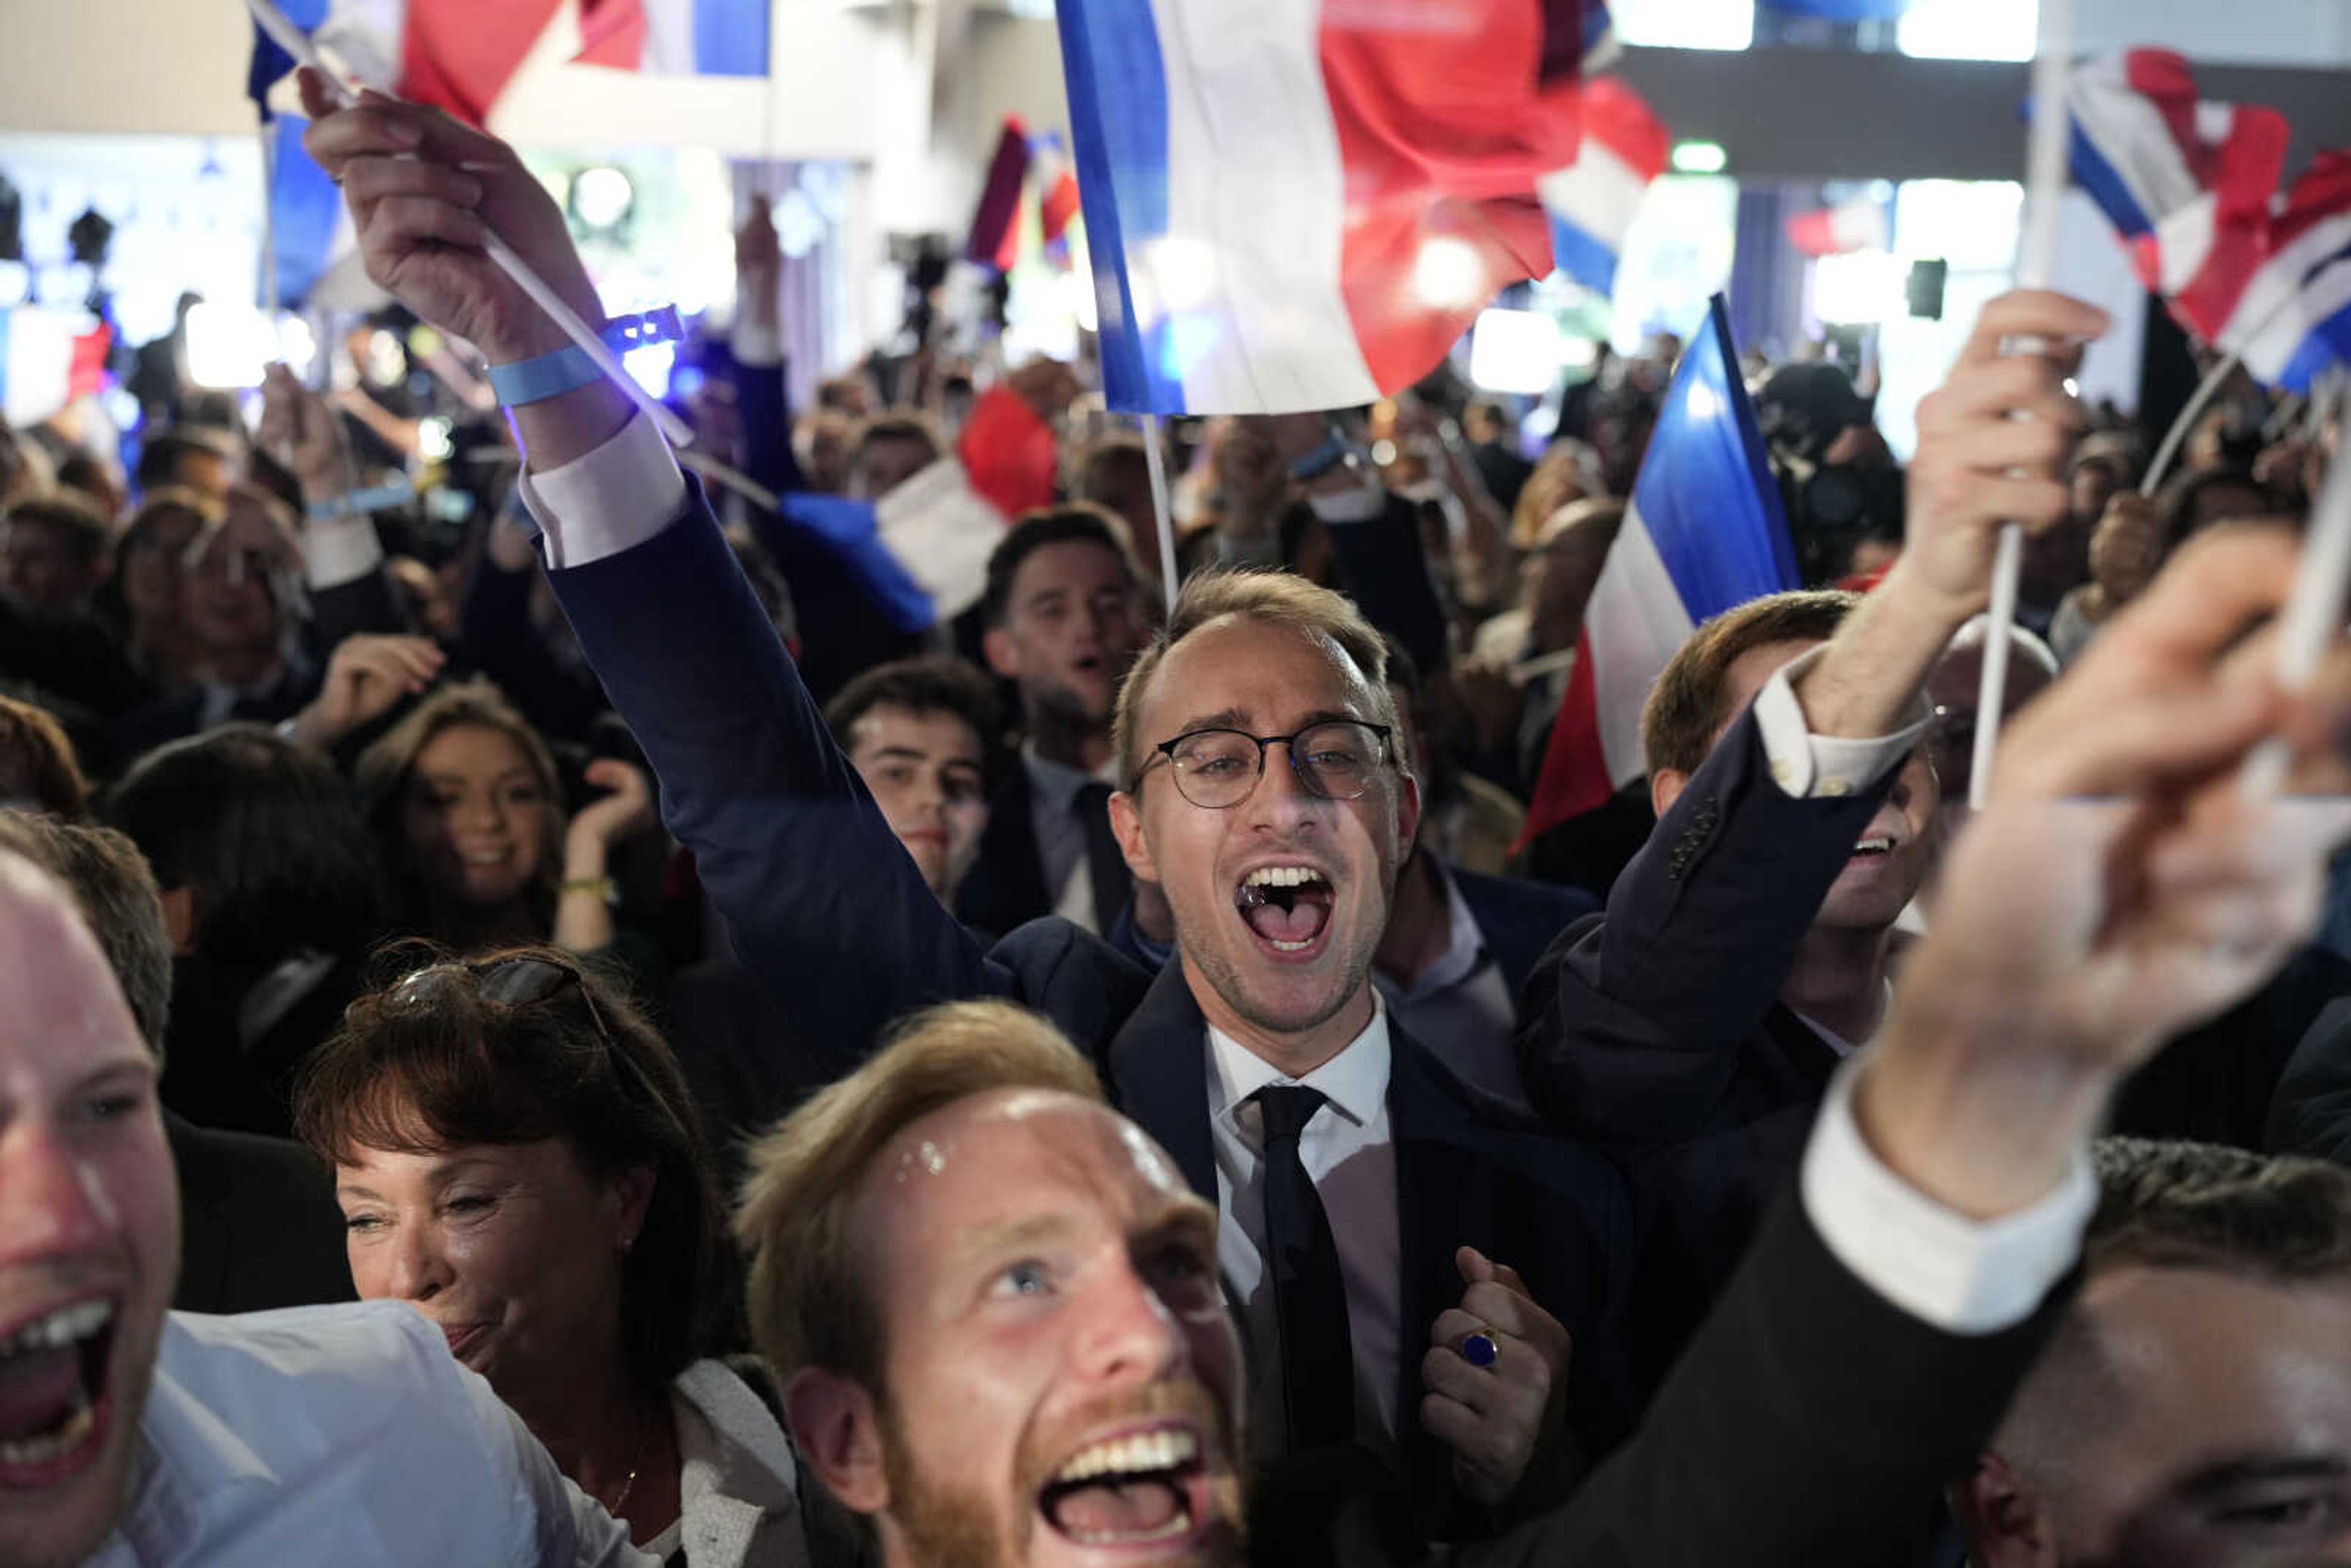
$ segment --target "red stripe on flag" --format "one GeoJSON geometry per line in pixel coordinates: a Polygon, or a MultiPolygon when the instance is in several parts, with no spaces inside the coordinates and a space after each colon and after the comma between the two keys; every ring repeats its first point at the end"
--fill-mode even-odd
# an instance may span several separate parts
{"type": "Polygon", "coordinates": [[[98,392],[103,387],[109,350],[113,340],[113,329],[102,322],[89,331],[74,338],[68,379],[67,398],[70,401],[98,392]]]}
{"type": "Polygon", "coordinates": [[[958,443],[957,452],[972,489],[1011,520],[1030,510],[1053,504],[1060,456],[1053,429],[1011,388],[998,382],[977,398],[958,443]]]}
{"type": "Polygon", "coordinates": [[[1007,116],[972,223],[965,257],[1008,270],[1017,257],[1019,213],[1031,156],[1026,131],[1018,117],[1007,116]]]}
{"type": "Polygon", "coordinates": [[[563,0],[510,0],[489,5],[479,0],[408,0],[402,42],[402,96],[444,109],[468,123],[480,127],[514,74],[555,15],[563,0]]]}
{"type": "Polygon", "coordinates": [[[1551,828],[1609,802],[1615,791],[1601,740],[1594,672],[1589,636],[1579,633],[1575,660],[1546,748],[1520,837],[1510,851],[1514,856],[1551,828]]]}
{"type": "Polygon", "coordinates": [[[642,0],[581,0],[583,47],[574,59],[579,63],[632,71],[641,68],[648,26],[642,0]]]}
{"type": "Polygon", "coordinates": [[[1579,127],[1577,80],[1542,84],[1542,17],[1521,0],[1416,0],[1410,6],[1327,4],[1317,45],[1344,170],[1347,207],[1342,266],[1343,291],[1364,360],[1382,390],[1395,390],[1428,372],[1504,285],[1552,270],[1549,223],[1534,193],[1540,175],[1574,162],[1579,127]],[[1436,239],[1465,247],[1430,273],[1463,281],[1455,298],[1436,298],[1421,287],[1424,249],[1436,239]]]}
{"type": "Polygon", "coordinates": [[[1071,221],[1078,214],[1081,204],[1077,183],[1073,175],[1064,169],[1044,193],[1040,203],[1043,237],[1049,241],[1057,240],[1064,235],[1071,221]]]}

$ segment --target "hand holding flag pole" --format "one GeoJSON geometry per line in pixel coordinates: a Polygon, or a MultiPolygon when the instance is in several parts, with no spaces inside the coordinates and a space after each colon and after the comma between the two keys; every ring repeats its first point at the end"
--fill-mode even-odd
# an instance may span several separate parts
{"type": "MultiPolygon", "coordinates": [[[[690,444],[694,434],[686,424],[631,377],[608,345],[550,286],[494,232],[485,238],[484,252],[598,367],[677,447],[690,444]]],[[[247,0],[248,8],[263,31],[299,64],[314,70],[340,106],[357,104],[358,95],[342,75],[329,64],[308,37],[271,0],[247,0]]]]}
{"type": "MultiPolygon", "coordinates": [[[[1994,563],[1971,767],[1970,806],[1980,810],[1987,803],[2001,716],[2007,669],[2021,575],[2022,536],[2020,526],[2011,522],[2001,530],[1994,563]]],[[[2062,202],[2067,184],[2067,116],[2045,111],[2032,116],[2028,148],[2028,178],[2017,274],[2018,287],[2047,289],[2053,273],[2062,202]]],[[[2038,49],[2032,76],[2034,103],[2061,106],[2065,100],[2073,33],[2071,0],[2042,0],[2038,49]]],[[[2019,351],[2038,351],[2043,345],[2019,342],[2019,351]]]]}

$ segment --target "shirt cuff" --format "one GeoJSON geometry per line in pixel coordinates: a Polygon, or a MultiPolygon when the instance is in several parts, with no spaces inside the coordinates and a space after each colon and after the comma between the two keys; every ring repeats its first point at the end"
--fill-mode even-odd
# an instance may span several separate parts
{"type": "Polygon", "coordinates": [[[662,533],[678,515],[685,488],[683,475],[661,432],[641,413],[632,413],[625,426],[606,443],[568,464],[534,475],[526,465],[519,486],[527,510],[540,530],[542,556],[551,570],[577,567],[627,551],[662,533]]]}
{"type": "Polygon", "coordinates": [[[364,514],[305,523],[301,538],[307,585],[316,592],[351,583],[374,572],[385,558],[372,519],[364,514]]]}
{"type": "Polygon", "coordinates": [[[1932,719],[1923,696],[1914,700],[1913,720],[1893,735],[1871,739],[1813,735],[1793,687],[1794,683],[1825,650],[1814,647],[1773,674],[1754,700],[1754,712],[1772,777],[1786,795],[1795,799],[1849,797],[1870,788],[1907,758],[1932,719]]]}
{"type": "Polygon", "coordinates": [[[2074,1262],[2099,1194],[2085,1150],[2077,1154],[2067,1176],[2051,1195],[2026,1209],[1991,1221],[1973,1221],[1907,1186],[1868,1147],[1852,1111],[1853,1082],[1865,1055],[1846,1063],[1834,1077],[1803,1159],[1800,1190],[1807,1214],[1829,1249],[1847,1269],[1884,1300],[1934,1328],[1956,1335],[1986,1335],[2011,1328],[2030,1317],[2074,1262]]]}
{"type": "Polygon", "coordinates": [[[729,334],[730,352],[738,363],[750,368],[768,368],[781,364],[785,356],[779,328],[774,325],[750,322],[739,307],[729,334]]]}

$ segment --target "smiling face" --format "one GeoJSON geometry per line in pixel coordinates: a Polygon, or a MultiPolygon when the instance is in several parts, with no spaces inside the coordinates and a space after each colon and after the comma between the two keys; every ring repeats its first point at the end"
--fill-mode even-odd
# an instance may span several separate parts
{"type": "Polygon", "coordinates": [[[1000,1090],[967,1098],[908,1125],[864,1170],[853,1211],[867,1281],[886,1322],[886,1395],[873,1418],[883,1465],[843,1500],[876,1516],[888,1563],[937,1568],[1102,1568],[1112,1564],[1235,1565],[1242,1560],[1238,1446],[1241,1352],[1217,1278],[1214,1210],[1190,1193],[1166,1156],[1124,1118],[1066,1093],[1000,1090]]]}
{"type": "Polygon", "coordinates": [[[1133,794],[1113,797],[1113,820],[1135,875],[1165,887],[1188,981],[1210,1024],[1271,1060],[1311,1069],[1350,1040],[1371,1019],[1368,968],[1385,927],[1398,866],[1418,824],[1418,789],[1395,763],[1395,742],[1372,768],[1368,789],[1355,800],[1322,799],[1304,789],[1285,745],[1268,747],[1263,773],[1241,802],[1220,810],[1193,804],[1152,747],[1206,727],[1228,727],[1257,736],[1290,734],[1329,719],[1385,722],[1363,674],[1334,646],[1296,629],[1251,618],[1227,615],[1183,637],[1152,672],[1135,706],[1134,729],[1147,766],[1133,794]]]}
{"type": "Polygon", "coordinates": [[[652,1181],[643,1174],[606,1181],[590,1171],[566,1139],[548,1139],[517,1145],[475,1145],[430,1154],[360,1148],[336,1168],[337,1197],[346,1218],[348,1258],[360,1297],[405,1301],[443,1331],[455,1357],[489,1380],[504,1400],[528,1414],[580,1367],[620,1355],[622,1264],[643,1220],[652,1181]]]}
{"type": "Polygon", "coordinates": [[[154,1098],[155,1066],[98,946],[57,891],[9,856],[0,859],[0,1562],[46,1568],[81,1561],[110,1531],[131,1481],[139,1426],[179,1264],[176,1180],[154,1098]]]}
{"type": "Polygon", "coordinates": [[[494,907],[523,895],[538,871],[552,832],[553,803],[529,754],[507,732],[483,724],[455,724],[441,731],[419,751],[405,787],[401,815],[409,867],[435,894],[468,907],[494,907]]]}
{"type": "Polygon", "coordinates": [[[1126,563],[1117,552],[1096,543],[1071,539],[1040,546],[1022,560],[1011,581],[1002,626],[989,630],[985,649],[995,673],[1019,685],[1023,703],[1032,715],[1043,710],[1067,725],[1097,730],[1109,723],[1120,682],[1131,667],[1147,635],[1126,563]]]}
{"type": "Polygon", "coordinates": [[[284,623],[275,579],[287,567],[287,543],[261,505],[233,494],[226,520],[196,546],[181,576],[179,600],[182,620],[195,644],[207,653],[229,654],[270,649],[277,643],[284,623]]]}
{"type": "MultiPolygon", "coordinates": [[[[2065,1349],[2069,1360],[2094,1357],[2098,1368],[2094,1410],[2067,1424],[2064,1451],[2041,1467],[2019,1461],[2023,1500],[1986,1511],[1977,1480],[1976,1558],[1991,1568],[2113,1561],[2150,1568],[2234,1568],[2240,1564],[2335,1561],[2351,1548],[2351,1280],[2280,1282],[2206,1269],[2128,1266],[2099,1274],[2076,1304],[2083,1338],[2065,1349]]],[[[2029,1383],[2019,1406],[2038,1393],[2029,1383]]]]}
{"type": "Polygon", "coordinates": [[[892,704],[878,704],[859,716],[851,731],[849,757],[897,838],[915,862],[931,891],[945,899],[972,862],[988,815],[984,783],[984,752],[980,737],[958,715],[942,710],[917,711],[892,704]]]}

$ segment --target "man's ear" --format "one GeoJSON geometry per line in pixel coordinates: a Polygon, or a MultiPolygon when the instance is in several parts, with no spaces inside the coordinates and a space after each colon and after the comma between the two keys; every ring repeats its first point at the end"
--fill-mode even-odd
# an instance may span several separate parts
{"type": "Polygon", "coordinates": [[[196,930],[195,902],[193,887],[180,886],[162,890],[161,900],[173,957],[191,956],[194,951],[196,930]]]}
{"type": "Polygon", "coordinates": [[[1135,877],[1154,883],[1162,882],[1149,850],[1140,817],[1139,803],[1134,794],[1122,790],[1112,793],[1108,802],[1110,824],[1130,870],[1135,877]]]}
{"type": "Polygon", "coordinates": [[[1970,1563],[1974,1568],[2054,1568],[2060,1558],[2039,1496],[2000,1455],[1987,1451],[1968,1479],[1949,1488],[1949,1503],[1968,1539],[1970,1563]]]}
{"type": "Polygon", "coordinates": [[[1397,808],[1398,853],[1399,862],[1408,858],[1415,845],[1422,814],[1422,799],[1419,780],[1408,772],[1402,776],[1397,808]]]}
{"type": "Polygon", "coordinates": [[[1657,768],[1651,773],[1649,782],[1654,814],[1660,819],[1664,817],[1687,784],[1689,776],[1673,768],[1657,768]]]}
{"type": "Polygon", "coordinates": [[[1004,627],[989,627],[983,632],[982,652],[992,673],[1000,679],[1014,680],[1018,678],[1019,667],[1018,651],[1011,635],[1004,627]]]}
{"type": "Polygon", "coordinates": [[[889,1508],[891,1500],[877,1411],[869,1391],[855,1380],[828,1370],[806,1368],[795,1375],[782,1393],[786,1417],[796,1449],[834,1498],[854,1512],[871,1516],[889,1508]]]}

